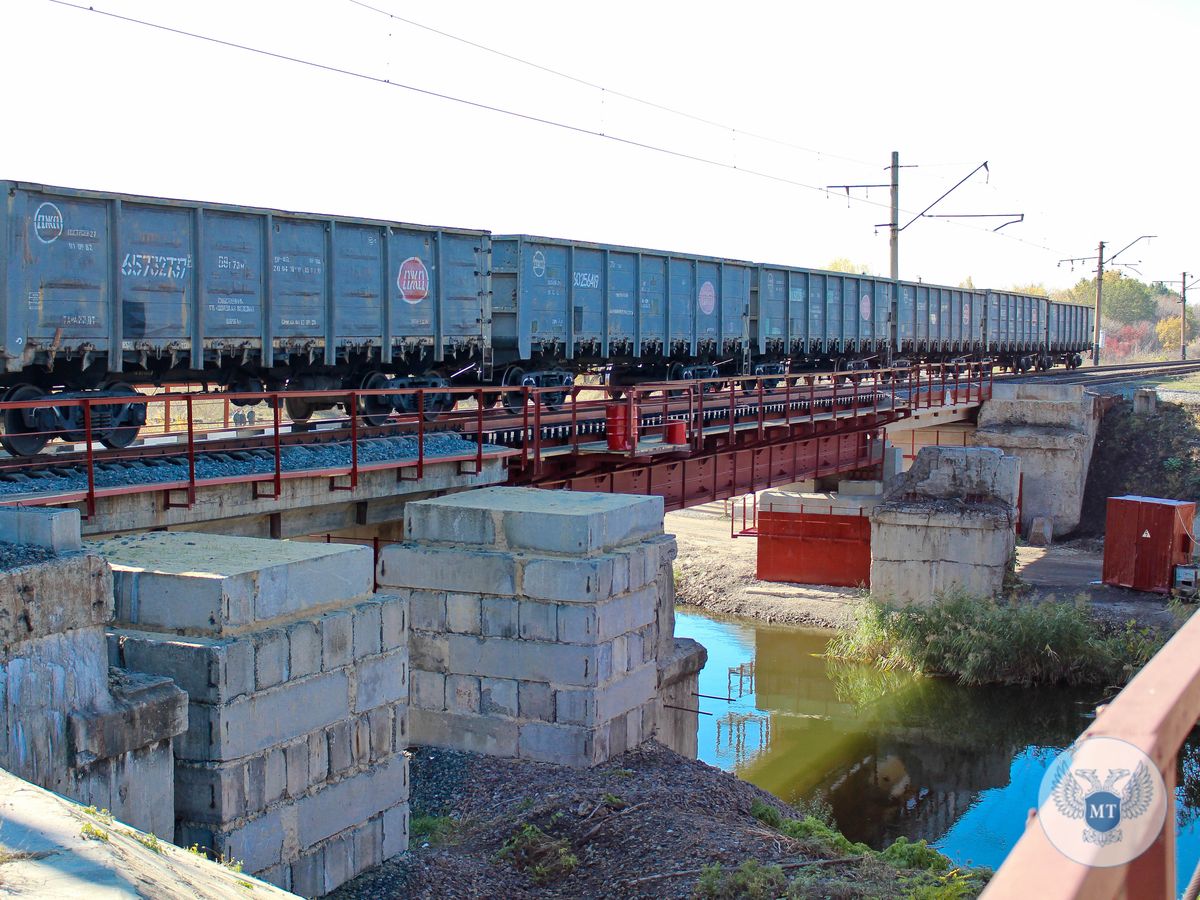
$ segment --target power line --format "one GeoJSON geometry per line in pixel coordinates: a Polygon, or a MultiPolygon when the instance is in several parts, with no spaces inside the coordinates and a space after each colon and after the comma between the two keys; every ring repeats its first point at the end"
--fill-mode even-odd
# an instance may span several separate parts
{"type": "MultiPolygon", "coordinates": [[[[716,159],[604,132],[482,102],[337,66],[183,29],[65,0],[47,0],[53,4],[83,12],[91,12],[111,19],[307,67],[321,71],[355,78],[379,85],[402,89],[413,93],[577,134],[598,138],[684,160],[742,173],[773,182],[801,188],[832,197],[834,193],[821,187],[761,170],[739,166],[716,159]]],[[[1008,234],[998,235],[1052,253],[1052,248],[1008,234]]],[[[886,210],[890,205],[859,197],[849,197],[851,201],[886,210]]],[[[989,230],[955,222],[962,227],[986,233],[994,233],[989,230]]],[[[901,210],[907,214],[912,210],[901,210]]]]}
{"type": "MultiPolygon", "coordinates": [[[[348,76],[485,111],[500,114],[578,134],[599,138],[677,158],[734,171],[832,196],[831,192],[817,186],[760,170],[742,167],[715,159],[555,120],[536,115],[489,104],[336,66],[182,29],[64,0],[48,0],[48,2],[79,11],[91,12],[120,21],[304,66],[331,73],[348,76]]],[[[886,208],[884,204],[862,198],[853,198],[855,202],[886,208]]]]}
{"type": "Polygon", "coordinates": [[[845,161],[875,169],[876,164],[819,150],[767,135],[745,130],[659,102],[621,91],[469,39],[391,12],[361,0],[347,0],[352,4],[398,21],[505,59],[604,93],[734,134],[823,157],[845,161]]]}

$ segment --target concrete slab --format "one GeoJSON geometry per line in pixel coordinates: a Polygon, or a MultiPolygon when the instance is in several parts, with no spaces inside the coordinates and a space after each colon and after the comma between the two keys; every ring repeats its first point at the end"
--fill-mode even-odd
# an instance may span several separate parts
{"type": "Polygon", "coordinates": [[[0,843],[14,854],[3,865],[4,892],[15,895],[100,900],[143,898],[151,885],[155,895],[237,900],[250,896],[279,898],[296,896],[242,872],[236,872],[110,818],[88,813],[82,806],[0,770],[0,843]]]}
{"type": "Polygon", "coordinates": [[[229,634],[248,626],[308,611],[326,604],[366,596],[373,590],[373,555],[369,547],[245,538],[191,532],[157,532],[88,543],[90,549],[109,563],[113,570],[117,623],[142,629],[205,634],[229,634]]]}
{"type": "Polygon", "coordinates": [[[525,488],[496,487],[412,503],[405,510],[406,532],[412,540],[440,543],[466,543],[514,549],[577,555],[593,555],[661,533],[664,509],[662,497],[529,489],[525,488]]]}
{"type": "MultiPolygon", "coordinates": [[[[516,451],[485,457],[480,473],[462,472],[460,463],[427,459],[422,480],[398,481],[394,468],[360,472],[358,486],[353,492],[331,491],[328,474],[283,479],[280,498],[256,497],[254,484],[197,485],[194,505],[183,505],[181,491],[173,495],[174,506],[166,507],[160,490],[97,497],[95,513],[82,524],[84,537],[157,529],[215,530],[222,533],[266,537],[285,537],[329,532],[399,519],[404,504],[445,492],[496,484],[507,479],[505,457],[516,451]]],[[[62,503],[83,510],[84,503],[62,503]]],[[[54,504],[53,498],[45,497],[46,505],[54,504]]]]}

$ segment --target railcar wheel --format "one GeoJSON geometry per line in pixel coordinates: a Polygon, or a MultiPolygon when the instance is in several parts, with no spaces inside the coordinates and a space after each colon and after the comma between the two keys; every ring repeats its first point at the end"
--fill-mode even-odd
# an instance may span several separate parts
{"type": "MultiPolygon", "coordinates": [[[[0,438],[0,445],[13,456],[27,457],[37,455],[48,443],[49,435],[38,433],[36,425],[32,426],[26,423],[26,410],[13,409],[4,411],[3,420],[5,433],[0,438]]],[[[3,401],[27,401],[46,396],[44,391],[30,384],[20,384],[11,389],[3,395],[3,401]]]]}
{"type": "MultiPolygon", "coordinates": [[[[140,430],[140,425],[118,425],[99,435],[99,439],[103,446],[110,449],[124,449],[131,445],[136,438],[140,430]]],[[[110,417],[112,421],[119,422],[131,412],[131,403],[122,404],[106,404],[111,411],[110,417]]],[[[136,396],[136,392],[131,385],[121,382],[116,382],[104,387],[104,390],[126,396],[136,396]]]]}
{"type": "MultiPolygon", "coordinates": [[[[362,422],[370,426],[379,426],[385,424],[389,419],[392,408],[392,402],[389,395],[379,395],[359,396],[356,413],[362,422]]],[[[389,381],[386,375],[378,371],[373,371],[366,374],[360,382],[360,390],[382,390],[388,388],[389,381]]]]}
{"type": "MultiPolygon", "coordinates": [[[[682,363],[676,362],[670,365],[667,372],[667,381],[683,381],[685,369],[682,363]]],[[[681,397],[685,394],[685,390],[667,390],[668,397],[673,398],[681,397]]]]}
{"type": "MultiPolygon", "coordinates": [[[[517,390],[509,390],[502,393],[501,397],[504,407],[512,414],[520,413],[525,407],[527,400],[523,391],[517,390]]],[[[520,366],[512,366],[504,374],[502,381],[506,386],[521,388],[525,372],[520,366]]]]}
{"type": "Polygon", "coordinates": [[[300,424],[306,424],[310,419],[314,412],[313,408],[309,401],[301,398],[296,398],[284,397],[284,408],[290,420],[295,423],[300,424]]]}

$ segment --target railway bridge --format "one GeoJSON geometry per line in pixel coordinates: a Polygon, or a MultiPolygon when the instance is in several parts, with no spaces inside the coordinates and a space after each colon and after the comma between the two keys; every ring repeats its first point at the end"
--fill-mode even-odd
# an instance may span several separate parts
{"type": "MultiPolygon", "coordinates": [[[[402,505],[415,499],[491,484],[661,495],[669,511],[782,484],[870,470],[881,465],[887,427],[962,419],[992,395],[993,375],[978,365],[935,365],[837,375],[813,374],[711,380],[617,388],[581,385],[569,390],[526,387],[500,398],[478,389],[450,389],[458,403],[452,413],[399,416],[346,415],[344,410],[363,410],[378,391],[307,392],[299,398],[338,403],[343,412],[302,423],[290,422],[282,410],[298,393],[221,394],[168,391],[133,399],[146,406],[147,425],[137,443],[111,450],[94,440],[55,441],[38,457],[0,457],[0,505],[38,505],[79,508],[85,535],[180,529],[275,537],[321,534],[397,536],[402,505]]],[[[413,410],[433,406],[423,389],[408,389],[413,410]]],[[[82,405],[85,424],[93,421],[98,400],[62,401],[82,405]]],[[[0,403],[0,411],[35,406],[36,401],[0,403]]]]}

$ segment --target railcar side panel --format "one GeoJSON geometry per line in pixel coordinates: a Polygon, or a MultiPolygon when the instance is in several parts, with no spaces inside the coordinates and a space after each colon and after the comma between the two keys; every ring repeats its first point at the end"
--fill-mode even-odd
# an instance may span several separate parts
{"type": "Polygon", "coordinates": [[[901,284],[897,313],[898,317],[897,336],[902,348],[911,348],[916,340],[917,329],[916,324],[917,309],[916,302],[916,289],[913,285],[901,284]]]}
{"type": "Polygon", "coordinates": [[[339,224],[334,232],[333,245],[334,266],[333,287],[333,301],[335,332],[338,338],[358,342],[371,339],[379,339],[383,332],[382,319],[383,308],[381,286],[384,278],[382,252],[383,241],[381,229],[369,226],[339,224]]]}
{"type": "Polygon", "coordinates": [[[750,299],[751,269],[747,266],[725,263],[721,265],[722,287],[720,294],[721,314],[721,333],[717,352],[723,352],[722,348],[731,343],[741,345],[746,337],[750,299]]]}
{"type": "Polygon", "coordinates": [[[798,347],[802,353],[808,353],[811,345],[810,320],[809,277],[807,273],[800,271],[790,271],[786,274],[788,278],[788,315],[790,340],[787,352],[793,352],[798,347]]]}
{"type": "Polygon", "coordinates": [[[632,353],[634,339],[636,335],[636,311],[638,292],[638,258],[635,253],[610,251],[604,254],[607,258],[606,276],[605,280],[606,288],[607,315],[605,320],[607,325],[607,353],[616,353],[615,347],[626,348],[632,353]]]}
{"type": "Polygon", "coordinates": [[[766,353],[769,346],[775,346],[782,343],[786,349],[790,335],[788,284],[790,273],[773,268],[761,267],[758,271],[757,310],[757,325],[758,343],[755,349],[761,353],[766,353]]]}
{"type": "Polygon", "coordinates": [[[636,325],[640,339],[635,348],[636,355],[641,355],[643,345],[652,344],[659,350],[666,345],[666,310],[667,260],[663,256],[643,254],[639,258],[639,287],[636,325]]]}
{"type": "Polygon", "coordinates": [[[141,342],[175,341],[182,347],[189,340],[192,314],[192,251],[194,240],[193,215],[189,210],[165,206],[124,204],[117,257],[123,325],[122,333],[125,346],[132,350],[141,342]]]}
{"type": "Polygon", "coordinates": [[[204,315],[203,332],[206,338],[223,339],[228,344],[247,342],[252,346],[261,346],[263,327],[262,291],[263,287],[263,228],[261,219],[245,215],[211,211],[206,213],[202,248],[204,280],[202,291],[204,315]]]}
{"type": "Polygon", "coordinates": [[[713,343],[719,348],[721,317],[721,302],[722,280],[719,264],[705,260],[696,264],[697,290],[695,298],[696,316],[696,340],[702,343],[709,342],[713,343]]]}
{"type": "Polygon", "coordinates": [[[306,340],[323,339],[327,330],[325,321],[326,299],[325,224],[320,222],[280,218],[275,218],[272,241],[271,280],[271,333],[274,339],[306,340]]]}
{"type": "Polygon", "coordinates": [[[669,302],[671,339],[673,344],[677,343],[689,353],[695,353],[696,291],[696,276],[694,263],[688,259],[670,258],[670,295],[669,302]]]}
{"type": "Polygon", "coordinates": [[[110,248],[107,209],[102,202],[54,197],[31,193],[18,196],[14,205],[8,254],[15,271],[9,296],[10,314],[16,327],[10,330],[8,370],[20,370],[22,354],[28,349],[61,346],[72,348],[89,345],[105,351],[108,346],[110,321],[109,316],[110,248]]]}

